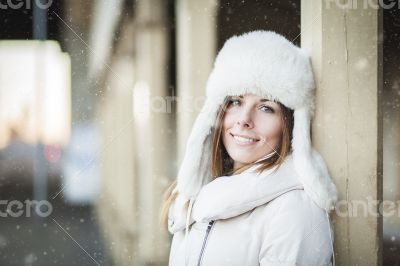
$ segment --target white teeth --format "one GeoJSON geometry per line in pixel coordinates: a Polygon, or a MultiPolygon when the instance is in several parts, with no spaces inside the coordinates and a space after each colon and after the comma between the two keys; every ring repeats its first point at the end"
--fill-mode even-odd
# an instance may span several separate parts
{"type": "Polygon", "coordinates": [[[232,136],[237,140],[241,142],[247,143],[256,142],[256,140],[254,139],[241,137],[239,136],[234,136],[236,135],[232,136]]]}

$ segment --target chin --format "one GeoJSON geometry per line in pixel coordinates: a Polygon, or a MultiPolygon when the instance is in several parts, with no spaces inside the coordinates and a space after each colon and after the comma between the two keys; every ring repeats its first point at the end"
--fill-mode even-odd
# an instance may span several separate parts
{"type": "Polygon", "coordinates": [[[232,154],[234,155],[230,156],[235,162],[238,162],[242,164],[247,164],[252,162],[252,158],[250,158],[250,157],[243,154],[232,154]]]}

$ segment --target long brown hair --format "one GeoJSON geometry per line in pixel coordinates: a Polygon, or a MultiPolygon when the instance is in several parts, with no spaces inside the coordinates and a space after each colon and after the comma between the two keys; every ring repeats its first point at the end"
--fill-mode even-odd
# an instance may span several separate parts
{"type": "MultiPolygon", "coordinates": [[[[212,149],[211,166],[212,180],[220,176],[226,176],[236,174],[238,174],[255,165],[253,162],[234,170],[233,165],[233,159],[228,154],[222,141],[223,120],[225,115],[226,110],[232,97],[227,96],[218,111],[215,125],[212,131],[212,149]]],[[[283,126],[282,129],[282,134],[275,154],[268,158],[260,161],[255,164],[260,166],[255,170],[260,173],[265,170],[282,164],[287,155],[291,152],[291,144],[293,127],[294,123],[293,110],[288,108],[281,103],[277,102],[281,109],[281,117],[283,126]]],[[[170,208],[175,199],[178,195],[178,192],[173,192],[177,184],[176,179],[166,190],[163,196],[163,203],[161,209],[160,221],[163,226],[167,224],[168,214],[170,208]]]]}

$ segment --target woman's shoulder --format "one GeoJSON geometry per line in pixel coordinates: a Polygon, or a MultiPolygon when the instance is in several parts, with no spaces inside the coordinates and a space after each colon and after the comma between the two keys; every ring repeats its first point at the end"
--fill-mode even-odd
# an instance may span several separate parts
{"type": "Polygon", "coordinates": [[[283,224],[284,225],[289,223],[296,228],[310,231],[317,226],[325,226],[327,229],[329,222],[327,213],[315,203],[312,200],[303,189],[296,189],[284,193],[273,200],[262,206],[263,210],[263,216],[268,224],[273,223],[283,224]]]}
{"type": "Polygon", "coordinates": [[[262,246],[260,256],[265,260],[273,262],[282,261],[286,261],[298,265],[328,265],[332,252],[332,244],[329,219],[328,214],[311,200],[304,190],[292,190],[274,199],[263,207],[263,221],[262,246]]]}

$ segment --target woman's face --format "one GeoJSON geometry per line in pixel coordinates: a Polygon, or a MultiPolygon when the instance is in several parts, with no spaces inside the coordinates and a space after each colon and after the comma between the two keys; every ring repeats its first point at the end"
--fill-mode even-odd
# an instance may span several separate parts
{"type": "Polygon", "coordinates": [[[282,112],[280,106],[276,103],[252,94],[246,94],[242,96],[231,96],[223,121],[222,135],[223,143],[228,153],[234,162],[234,170],[246,164],[254,162],[266,155],[277,149],[282,135],[282,112]]]}

